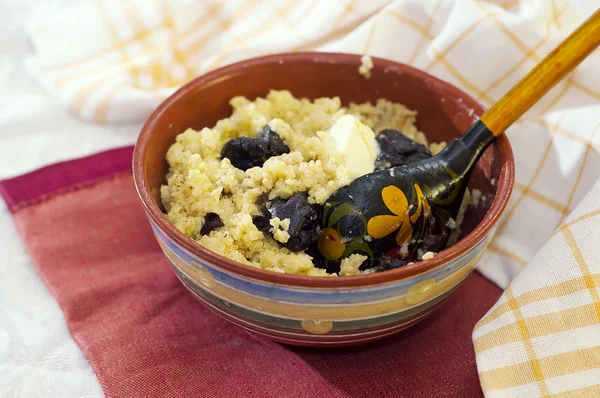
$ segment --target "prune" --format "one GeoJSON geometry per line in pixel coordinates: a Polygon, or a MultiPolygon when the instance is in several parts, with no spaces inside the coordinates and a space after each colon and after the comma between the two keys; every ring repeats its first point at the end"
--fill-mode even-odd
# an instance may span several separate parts
{"type": "Polygon", "coordinates": [[[233,138],[225,144],[221,153],[222,158],[228,158],[233,166],[244,171],[255,166],[261,166],[265,162],[267,158],[263,147],[259,141],[253,138],[245,137],[233,138]]]}
{"type": "Polygon", "coordinates": [[[265,233],[268,233],[271,228],[270,221],[271,216],[270,215],[269,211],[265,208],[263,206],[263,214],[261,215],[253,216],[252,219],[254,225],[261,231],[265,233]]]}
{"type": "Polygon", "coordinates": [[[204,218],[204,224],[201,229],[200,234],[203,235],[207,235],[214,230],[225,225],[218,214],[213,212],[208,212],[204,218]]]}
{"type": "Polygon", "coordinates": [[[379,258],[378,262],[379,264],[376,269],[376,272],[379,272],[399,268],[405,266],[410,262],[408,260],[404,260],[389,256],[384,255],[379,258]]]}
{"type": "Polygon", "coordinates": [[[317,205],[312,205],[308,203],[308,197],[307,193],[297,193],[288,199],[278,199],[273,201],[269,210],[272,217],[277,217],[282,220],[286,218],[290,218],[290,224],[288,232],[291,238],[283,245],[291,251],[301,251],[307,248],[318,240],[320,229],[320,207],[317,205]]]}
{"type": "Polygon", "coordinates": [[[317,241],[320,229],[321,208],[317,205],[312,205],[308,203],[308,195],[305,193],[296,193],[288,199],[278,198],[272,201],[270,208],[264,213],[266,214],[253,217],[253,222],[258,228],[264,232],[270,231],[270,227],[269,220],[276,217],[281,220],[290,219],[290,224],[287,232],[290,236],[287,242],[281,244],[290,250],[295,252],[304,250],[317,241]]]}
{"type": "Polygon", "coordinates": [[[328,263],[319,250],[317,244],[314,244],[305,250],[305,253],[312,257],[312,261],[316,268],[326,269],[328,273],[337,273],[340,271],[339,264],[336,265],[337,268],[332,269],[331,263],[328,263]]]}
{"type": "Polygon", "coordinates": [[[447,227],[443,227],[439,232],[436,220],[432,217],[429,221],[429,227],[422,238],[422,241],[419,247],[423,252],[428,252],[428,251],[436,253],[444,249],[447,243],[449,236],[449,231],[447,227]]]}
{"type": "MultiPolygon", "coordinates": [[[[437,253],[445,248],[449,235],[449,230],[447,227],[439,228],[437,224],[436,219],[432,217],[429,221],[428,227],[418,247],[423,253],[430,252],[437,253]]],[[[415,252],[410,252],[402,258],[400,252],[391,250],[379,258],[375,271],[379,272],[402,267],[414,261],[418,261],[415,258],[415,252]]]]}
{"type": "Polygon", "coordinates": [[[391,129],[387,129],[379,132],[376,137],[380,149],[380,153],[376,161],[375,166],[376,170],[405,165],[421,160],[432,157],[431,153],[427,147],[412,140],[396,130],[391,129]]]}
{"type": "Polygon", "coordinates": [[[266,160],[273,156],[278,156],[289,152],[290,150],[277,133],[272,130],[267,124],[256,138],[244,137],[235,138],[228,141],[224,146],[221,152],[221,158],[228,158],[233,166],[244,171],[250,168],[263,165],[266,160]]]}
{"type": "Polygon", "coordinates": [[[265,149],[267,153],[271,156],[278,156],[289,152],[290,150],[278,134],[271,129],[269,125],[266,125],[260,133],[258,134],[257,139],[265,145],[265,149]]]}

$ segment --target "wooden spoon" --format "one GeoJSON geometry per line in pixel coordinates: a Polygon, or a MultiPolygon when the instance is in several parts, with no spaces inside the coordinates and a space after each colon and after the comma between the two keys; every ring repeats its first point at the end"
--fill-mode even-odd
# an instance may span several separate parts
{"type": "Polygon", "coordinates": [[[432,239],[448,222],[450,218],[456,219],[472,169],[486,148],[549,90],[593,51],[600,43],[600,10],[598,10],[534,68],[499,101],[482,115],[461,138],[453,140],[437,156],[404,166],[396,167],[367,174],[335,192],[324,206],[323,225],[318,244],[318,250],[325,260],[327,268],[331,270],[338,268],[341,260],[353,254],[361,254],[368,257],[368,262],[360,268],[371,268],[380,256],[391,251],[401,251],[403,257],[425,246],[423,240],[432,239]]]}

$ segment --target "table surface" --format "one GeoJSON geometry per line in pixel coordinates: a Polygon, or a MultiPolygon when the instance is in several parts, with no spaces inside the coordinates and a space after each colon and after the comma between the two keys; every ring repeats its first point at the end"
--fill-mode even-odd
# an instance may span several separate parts
{"type": "MultiPolygon", "coordinates": [[[[0,258],[0,370],[0,397],[102,397],[103,393],[93,372],[67,330],[63,316],[56,302],[44,286],[19,238],[4,202],[0,199],[0,238],[3,254],[0,258]]],[[[2,0],[0,7],[0,179],[18,175],[55,162],[88,155],[105,149],[134,143],[140,125],[103,126],[85,123],[70,114],[26,72],[28,58],[34,53],[23,28],[36,8],[50,6],[48,3],[31,0],[2,0]]],[[[52,6],[60,6],[77,0],[52,1],[52,6]]]]}

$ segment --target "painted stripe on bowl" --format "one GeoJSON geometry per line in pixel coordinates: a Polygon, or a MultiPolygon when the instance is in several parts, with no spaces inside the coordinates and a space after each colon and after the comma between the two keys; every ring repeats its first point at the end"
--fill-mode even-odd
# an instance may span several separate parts
{"type": "Polygon", "coordinates": [[[489,234],[461,258],[429,272],[415,277],[380,286],[356,289],[299,289],[277,284],[267,284],[226,272],[194,256],[170,240],[155,224],[151,223],[158,241],[163,244],[183,262],[188,263],[193,261],[201,265],[210,272],[212,278],[236,289],[257,296],[272,300],[294,303],[303,303],[307,302],[340,305],[376,300],[380,300],[405,294],[412,285],[426,279],[433,278],[439,281],[469,263],[479,255],[487,245],[493,233],[489,234]]]}
{"type": "Polygon", "coordinates": [[[281,337],[306,338],[312,341],[318,340],[325,341],[345,340],[349,337],[354,337],[376,335],[392,330],[396,330],[400,327],[409,323],[414,323],[424,318],[436,309],[439,306],[431,306],[422,312],[397,324],[382,328],[374,329],[357,329],[361,332],[353,331],[342,333],[312,334],[307,332],[299,333],[291,331],[273,328],[263,324],[257,324],[235,315],[216,306],[200,297],[194,296],[201,302],[219,315],[229,320],[235,321],[236,324],[240,324],[263,332],[267,332],[271,335],[276,335],[281,337]]]}
{"type": "MultiPolygon", "coordinates": [[[[208,302],[212,305],[247,320],[252,323],[267,324],[273,328],[281,330],[288,330],[292,329],[301,330],[301,318],[287,317],[280,317],[262,313],[222,299],[214,295],[190,281],[186,277],[176,266],[173,266],[175,273],[187,289],[204,302],[208,302]]],[[[441,295],[417,306],[410,309],[390,314],[356,320],[350,319],[335,320],[332,331],[344,331],[369,328],[378,328],[382,325],[387,325],[404,321],[408,318],[413,317],[433,306],[446,299],[450,294],[459,284],[453,286],[441,295]]]]}
{"type": "Polygon", "coordinates": [[[375,341],[398,333],[417,323],[437,309],[436,307],[421,317],[400,325],[395,329],[384,333],[371,336],[351,339],[341,339],[337,341],[319,339],[320,335],[307,335],[307,339],[292,339],[288,337],[284,337],[271,330],[266,331],[262,331],[254,325],[240,322],[235,318],[207,304],[208,308],[225,319],[249,331],[269,338],[282,343],[287,343],[297,345],[319,346],[317,345],[333,347],[360,344],[375,341]]]}
{"type": "MultiPolygon", "coordinates": [[[[175,256],[167,247],[161,245],[167,256],[187,277],[197,282],[212,294],[225,301],[242,305],[247,309],[274,316],[285,317],[292,312],[297,319],[361,319],[373,317],[382,314],[390,314],[408,309],[421,303],[408,300],[410,296],[400,295],[395,298],[347,305],[331,305],[308,303],[300,304],[266,299],[248,294],[224,285],[213,279],[211,274],[206,269],[199,265],[188,265],[175,256]]],[[[423,300],[430,300],[442,294],[450,288],[458,283],[471,272],[476,262],[477,258],[454,274],[438,283],[434,282],[433,286],[423,300]]]]}

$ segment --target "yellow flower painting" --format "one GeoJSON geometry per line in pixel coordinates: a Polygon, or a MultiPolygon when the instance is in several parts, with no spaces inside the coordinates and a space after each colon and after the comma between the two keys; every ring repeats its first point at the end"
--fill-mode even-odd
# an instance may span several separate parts
{"type": "Polygon", "coordinates": [[[414,187],[417,198],[417,209],[411,217],[409,204],[406,196],[402,190],[392,185],[384,187],[381,193],[384,204],[393,215],[380,215],[372,217],[368,222],[367,227],[367,233],[377,240],[397,231],[396,242],[400,247],[406,246],[411,242],[413,235],[413,228],[412,224],[418,220],[422,213],[428,215],[430,211],[429,206],[419,186],[414,183],[414,187]]]}

